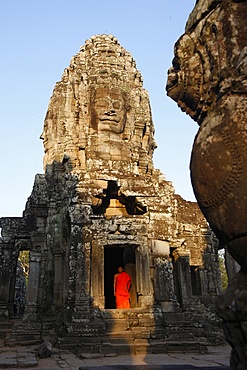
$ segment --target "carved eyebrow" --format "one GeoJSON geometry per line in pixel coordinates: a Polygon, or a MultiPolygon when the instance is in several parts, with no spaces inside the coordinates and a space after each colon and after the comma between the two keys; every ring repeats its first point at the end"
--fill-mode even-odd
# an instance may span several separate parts
{"type": "Polygon", "coordinates": [[[179,58],[178,57],[174,57],[172,61],[173,68],[176,70],[179,70],[180,69],[180,65],[179,58]]]}

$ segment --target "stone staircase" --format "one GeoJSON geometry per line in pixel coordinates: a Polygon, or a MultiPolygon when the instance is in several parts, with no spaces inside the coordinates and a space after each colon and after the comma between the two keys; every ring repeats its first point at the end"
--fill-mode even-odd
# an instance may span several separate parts
{"type": "Polygon", "coordinates": [[[43,342],[43,341],[41,337],[41,324],[39,323],[27,322],[23,322],[19,320],[14,320],[11,330],[7,334],[5,337],[5,341],[4,341],[6,346],[17,346],[15,345],[26,346],[30,345],[39,344],[43,342]]]}
{"type": "Polygon", "coordinates": [[[70,351],[78,355],[83,354],[100,354],[104,356],[111,356],[123,354],[138,354],[178,352],[207,352],[207,345],[218,345],[226,342],[221,329],[219,319],[206,309],[203,305],[196,307],[192,306],[183,311],[179,307],[174,311],[162,312],[161,308],[143,309],[139,308],[124,310],[109,309],[93,311],[93,320],[77,317],[71,323],[59,326],[55,318],[44,320],[43,323],[25,322],[18,320],[0,321],[0,337],[5,339],[5,346],[40,344],[45,339],[50,340],[53,346],[70,351]]]}
{"type": "Polygon", "coordinates": [[[1,320],[0,323],[0,339],[4,339],[11,334],[12,329],[14,322],[13,320],[9,320],[5,319],[7,320],[1,320]]]}
{"type": "Polygon", "coordinates": [[[168,312],[162,313],[159,309],[145,310],[136,308],[125,310],[105,310],[100,312],[100,316],[95,321],[78,323],[69,325],[66,337],[59,339],[59,349],[68,349],[77,354],[94,353],[99,353],[107,356],[125,354],[137,354],[179,352],[207,352],[207,345],[215,345],[225,342],[224,337],[222,332],[222,342],[219,333],[222,330],[216,324],[215,329],[206,318],[202,322],[203,313],[187,312],[168,312]]]}

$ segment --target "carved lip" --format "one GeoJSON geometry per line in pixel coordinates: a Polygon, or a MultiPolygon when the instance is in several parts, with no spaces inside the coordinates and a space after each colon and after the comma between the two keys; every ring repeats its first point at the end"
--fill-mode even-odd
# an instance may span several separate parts
{"type": "Polygon", "coordinates": [[[170,67],[167,73],[168,74],[166,88],[167,89],[174,87],[174,85],[177,85],[178,81],[178,75],[176,70],[172,67],[170,67]]]}
{"type": "Polygon", "coordinates": [[[113,117],[114,118],[108,117],[107,118],[103,118],[99,120],[102,121],[109,121],[119,123],[119,120],[113,117]]]}
{"type": "Polygon", "coordinates": [[[168,91],[174,89],[177,85],[178,87],[178,77],[177,75],[172,77],[170,76],[168,76],[168,78],[166,86],[166,91],[168,91]]]}

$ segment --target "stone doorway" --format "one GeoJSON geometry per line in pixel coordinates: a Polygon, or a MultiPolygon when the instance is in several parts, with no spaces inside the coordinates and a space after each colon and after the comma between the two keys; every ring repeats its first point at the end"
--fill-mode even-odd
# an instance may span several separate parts
{"type": "Polygon", "coordinates": [[[108,247],[108,246],[104,248],[104,284],[105,306],[106,309],[115,309],[115,300],[113,288],[114,275],[117,273],[117,269],[119,266],[123,266],[125,271],[130,275],[132,280],[132,284],[130,292],[130,302],[131,308],[138,307],[137,293],[136,282],[136,258],[135,254],[136,252],[134,246],[114,246],[108,247]]]}
{"type": "Polygon", "coordinates": [[[26,297],[28,281],[29,273],[29,265],[30,251],[28,250],[20,250],[18,256],[16,267],[15,281],[14,285],[13,304],[13,311],[14,317],[24,316],[23,315],[25,310],[26,302],[26,297]]]}

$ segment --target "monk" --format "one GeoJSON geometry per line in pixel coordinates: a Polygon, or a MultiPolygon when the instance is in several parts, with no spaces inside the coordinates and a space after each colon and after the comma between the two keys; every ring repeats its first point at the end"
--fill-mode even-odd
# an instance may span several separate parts
{"type": "Polygon", "coordinates": [[[125,272],[124,271],[122,266],[118,267],[118,273],[114,275],[114,295],[116,298],[116,308],[119,309],[126,308],[130,308],[130,302],[129,297],[130,299],[130,293],[129,293],[131,285],[131,277],[125,272]]]}

